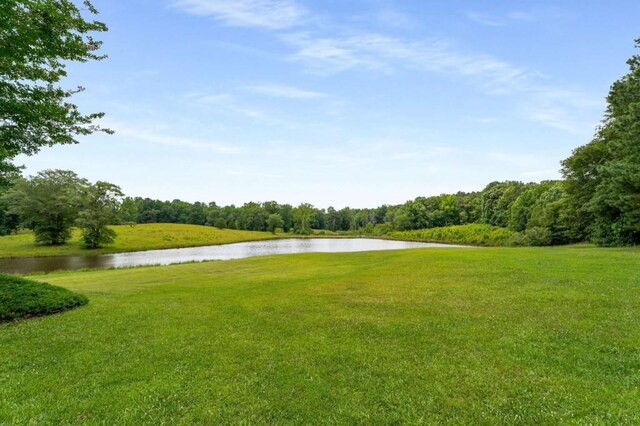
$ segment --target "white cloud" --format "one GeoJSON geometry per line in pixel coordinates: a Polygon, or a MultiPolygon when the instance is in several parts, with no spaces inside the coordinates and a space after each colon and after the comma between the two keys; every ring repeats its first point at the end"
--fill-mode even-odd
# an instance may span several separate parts
{"type": "Polygon", "coordinates": [[[381,60],[365,50],[357,48],[360,43],[354,38],[339,39],[335,38],[315,38],[305,34],[291,34],[284,37],[284,40],[298,49],[291,58],[296,61],[302,62],[319,73],[326,74],[332,74],[341,72],[355,67],[374,68],[382,68],[384,65],[381,60]]]}
{"type": "Polygon", "coordinates": [[[208,104],[223,105],[227,105],[231,103],[235,102],[233,96],[225,93],[214,94],[202,93],[191,93],[187,94],[187,98],[191,99],[198,103],[208,104]]]}
{"type": "Polygon", "coordinates": [[[593,113],[604,107],[604,101],[580,91],[539,86],[532,88],[530,95],[522,107],[525,115],[529,119],[540,123],[548,127],[559,129],[571,133],[587,137],[593,126],[589,120],[593,113]]]}
{"type": "Polygon", "coordinates": [[[185,100],[193,106],[198,108],[207,107],[216,112],[236,114],[246,117],[256,122],[260,122],[264,124],[276,126],[284,128],[294,128],[296,124],[287,119],[278,116],[275,112],[275,108],[270,108],[269,111],[247,103],[232,94],[226,93],[212,93],[211,92],[191,92],[184,95],[185,100]]]}
{"type": "Polygon", "coordinates": [[[186,98],[194,103],[211,106],[221,110],[233,112],[254,119],[262,119],[266,121],[271,121],[270,117],[264,112],[256,108],[244,105],[238,102],[233,95],[226,93],[216,93],[194,92],[186,95],[186,98]]]}
{"type": "Polygon", "coordinates": [[[567,117],[567,113],[564,109],[556,107],[546,107],[543,109],[529,111],[529,118],[546,125],[546,126],[568,131],[572,133],[580,133],[584,131],[584,129],[577,125],[567,117]]]}
{"type": "MultiPolygon", "coordinates": [[[[517,94],[523,97],[519,105],[526,118],[546,126],[578,134],[585,121],[579,114],[600,104],[582,93],[545,86],[544,80],[537,72],[490,55],[470,52],[439,39],[418,40],[369,32],[341,32],[323,36],[310,31],[281,33],[281,40],[294,49],[288,59],[301,63],[312,73],[327,76],[357,69],[389,73],[400,70],[427,71],[465,79],[486,93],[496,95],[517,94]]],[[[228,25],[261,27],[278,30],[284,30],[311,23],[307,11],[294,0],[173,0],[175,6],[194,14],[213,17],[228,25]]],[[[196,102],[215,106],[219,109],[234,112],[250,118],[281,125],[286,123],[261,110],[243,104],[229,94],[214,94],[192,98],[196,102]]],[[[302,100],[312,100],[326,97],[323,93],[284,85],[263,84],[241,87],[242,90],[273,97],[302,100]]],[[[515,11],[496,16],[471,10],[464,12],[468,19],[481,24],[496,27],[519,21],[530,21],[535,19],[533,12],[515,11]]],[[[407,16],[387,10],[385,18],[399,26],[408,25],[407,16]]]]}
{"type": "Polygon", "coordinates": [[[366,16],[363,18],[369,20],[373,19],[385,26],[397,29],[414,29],[420,27],[420,25],[418,21],[409,15],[393,9],[387,8],[381,10],[372,16],[366,16]]]}
{"type": "Polygon", "coordinates": [[[438,40],[410,41],[373,33],[365,33],[345,37],[315,38],[305,34],[286,35],[285,41],[296,47],[297,51],[293,54],[292,59],[304,63],[317,72],[328,74],[338,73],[355,68],[375,69],[390,71],[400,67],[417,69],[478,78],[485,88],[495,91],[506,91],[525,84],[529,73],[526,69],[515,66],[487,55],[467,54],[456,51],[446,43],[438,40]]]}
{"type": "Polygon", "coordinates": [[[488,26],[497,27],[504,26],[504,21],[490,15],[478,12],[472,11],[464,11],[467,18],[477,23],[488,26]]]}
{"type": "Polygon", "coordinates": [[[535,16],[531,13],[520,11],[516,11],[509,13],[507,16],[508,18],[513,20],[528,21],[533,21],[535,20],[535,16]]]}
{"type": "Polygon", "coordinates": [[[111,122],[107,125],[114,130],[118,136],[123,136],[132,139],[149,143],[161,145],[211,151],[217,154],[240,154],[246,151],[243,147],[227,143],[169,135],[165,133],[160,129],[154,129],[144,128],[129,124],[120,122],[111,122]]]}
{"type": "Polygon", "coordinates": [[[326,97],[324,93],[296,88],[291,86],[268,84],[270,85],[263,85],[247,86],[243,89],[251,92],[269,96],[292,99],[316,99],[326,97]]]}
{"type": "Polygon", "coordinates": [[[517,95],[521,97],[520,105],[526,118],[544,125],[576,134],[583,134],[585,128],[591,128],[590,124],[585,122],[585,114],[600,107],[602,102],[590,94],[575,90],[549,86],[540,73],[488,55],[464,52],[443,41],[435,40],[414,41],[372,33],[363,33],[339,37],[314,37],[306,33],[285,35],[284,40],[296,48],[291,59],[302,63],[314,72],[329,75],[357,69],[374,71],[391,72],[401,69],[428,71],[466,79],[487,93],[494,95],[517,95]]]}
{"type": "Polygon", "coordinates": [[[533,13],[521,11],[516,11],[510,12],[503,16],[497,16],[476,11],[463,11],[464,15],[470,20],[479,24],[492,27],[502,27],[512,23],[508,21],[527,21],[531,22],[537,20],[533,13]]]}
{"type": "Polygon", "coordinates": [[[195,15],[210,16],[230,26],[251,27],[258,27],[270,29],[282,29],[289,28],[299,25],[306,15],[304,8],[292,0],[177,0],[173,2],[173,6],[195,15]]]}

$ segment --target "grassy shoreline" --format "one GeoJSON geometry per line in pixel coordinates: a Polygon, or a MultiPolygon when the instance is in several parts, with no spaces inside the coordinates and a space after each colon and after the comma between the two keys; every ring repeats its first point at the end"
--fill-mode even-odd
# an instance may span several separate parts
{"type": "Polygon", "coordinates": [[[197,225],[173,224],[138,224],[133,226],[127,225],[117,225],[111,227],[118,235],[114,244],[99,249],[89,250],[82,247],[79,230],[74,229],[72,238],[67,244],[58,246],[41,246],[34,243],[32,233],[26,232],[16,235],[0,236],[0,259],[5,259],[27,257],[86,256],[104,254],[204,246],[287,238],[301,239],[312,238],[364,238],[412,241],[412,238],[392,238],[385,236],[348,233],[336,233],[328,231],[316,231],[312,234],[305,235],[286,233],[278,233],[274,234],[266,232],[223,229],[197,225]]]}
{"type": "Polygon", "coordinates": [[[138,224],[133,226],[127,225],[117,225],[112,227],[118,234],[115,243],[100,249],[90,250],[82,248],[79,230],[74,229],[72,238],[67,244],[59,246],[45,246],[35,245],[32,233],[26,233],[0,237],[0,258],[41,257],[76,255],[90,255],[189,247],[193,247],[283,238],[286,234],[273,234],[265,232],[231,230],[195,225],[173,224],[138,224]]]}

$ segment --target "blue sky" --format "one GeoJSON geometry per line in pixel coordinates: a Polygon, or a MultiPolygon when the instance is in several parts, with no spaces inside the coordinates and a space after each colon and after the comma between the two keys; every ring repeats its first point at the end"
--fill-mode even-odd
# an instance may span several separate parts
{"type": "Polygon", "coordinates": [[[86,112],[105,111],[104,124],[117,132],[114,136],[94,135],[81,139],[81,144],[43,149],[37,156],[19,158],[29,175],[48,168],[70,169],[91,180],[105,180],[120,185],[127,195],[240,204],[249,201],[310,202],[319,207],[366,207],[399,203],[423,195],[479,190],[494,180],[536,181],[559,178],[560,163],[574,148],[589,141],[602,116],[609,85],[627,72],[626,59],[634,53],[633,40],[640,36],[640,1],[533,1],[235,0],[94,0],[100,18],[111,30],[99,37],[109,58],[101,62],[71,65],[65,85],[87,87],[75,100],[86,112]]]}

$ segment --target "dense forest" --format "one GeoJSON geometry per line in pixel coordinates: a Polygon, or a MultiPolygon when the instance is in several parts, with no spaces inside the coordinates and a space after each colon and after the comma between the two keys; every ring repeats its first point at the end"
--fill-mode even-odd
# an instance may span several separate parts
{"type": "Polygon", "coordinates": [[[587,236],[579,229],[573,229],[568,210],[567,195],[559,181],[526,184],[521,182],[492,182],[482,192],[447,194],[428,197],[419,197],[399,205],[384,205],[374,208],[362,209],[348,208],[317,208],[309,203],[295,206],[274,201],[262,202],[248,202],[241,206],[218,206],[215,202],[205,203],[200,202],[190,203],[178,200],[162,201],[136,197],[123,199],[117,217],[119,223],[181,223],[205,225],[234,229],[264,231],[273,231],[279,227],[285,232],[292,231],[299,234],[308,234],[315,230],[321,230],[376,235],[384,235],[394,231],[401,231],[479,223],[508,228],[521,233],[532,228],[543,228],[548,231],[548,244],[560,244],[582,240],[587,236]]]}
{"type": "MultiPolygon", "coordinates": [[[[316,230],[383,236],[395,231],[405,231],[470,224],[485,224],[509,229],[525,237],[527,244],[546,245],[585,241],[589,235],[583,223],[574,219],[574,213],[563,181],[546,181],[539,183],[525,183],[514,181],[492,182],[479,192],[448,194],[417,198],[400,205],[384,205],[370,209],[341,208],[321,208],[305,203],[295,206],[274,201],[245,203],[241,206],[220,206],[213,202],[164,201],[138,197],[109,197],[103,190],[103,199],[112,200],[101,207],[107,210],[103,215],[113,224],[160,223],[178,223],[203,225],[242,230],[293,232],[297,234],[309,234],[316,230]]],[[[22,179],[0,200],[0,232],[4,234],[16,231],[21,225],[36,230],[43,225],[49,232],[53,224],[40,225],[30,212],[31,198],[37,198],[37,205],[45,205],[48,211],[56,213],[51,221],[66,222],[69,227],[86,215],[84,206],[95,205],[97,196],[87,199],[87,189],[97,186],[110,189],[110,194],[120,194],[117,187],[100,182],[92,186],[86,180],[77,179],[66,182],[64,188],[49,181],[72,177],[72,172],[48,171],[30,179],[22,179]],[[33,190],[38,185],[45,186],[44,190],[33,190]],[[63,206],[74,206],[74,199],[77,205],[64,211],[63,206]]],[[[61,243],[57,240],[42,242],[61,243]]]]}

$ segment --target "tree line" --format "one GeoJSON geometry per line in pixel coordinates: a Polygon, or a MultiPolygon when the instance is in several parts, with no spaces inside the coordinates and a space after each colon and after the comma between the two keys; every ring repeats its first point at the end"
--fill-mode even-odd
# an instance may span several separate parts
{"type": "Polygon", "coordinates": [[[0,196],[0,234],[6,234],[17,231],[20,226],[33,230],[36,241],[41,244],[62,244],[70,238],[72,226],[79,226],[82,230],[83,242],[87,248],[96,248],[113,241],[113,231],[106,225],[113,224],[173,223],[213,226],[222,229],[280,232],[289,232],[304,235],[320,230],[381,236],[393,232],[478,223],[508,228],[517,232],[534,232],[544,236],[541,244],[562,244],[584,239],[569,210],[568,196],[562,181],[549,181],[538,183],[524,183],[515,181],[493,182],[480,192],[448,194],[417,198],[398,205],[384,205],[374,208],[318,208],[306,202],[295,206],[274,201],[260,202],[248,202],[240,206],[231,205],[221,206],[214,202],[164,201],[139,197],[125,197],[118,186],[105,182],[91,183],[70,171],[48,170],[28,178],[18,178],[10,189],[0,196]]]}

